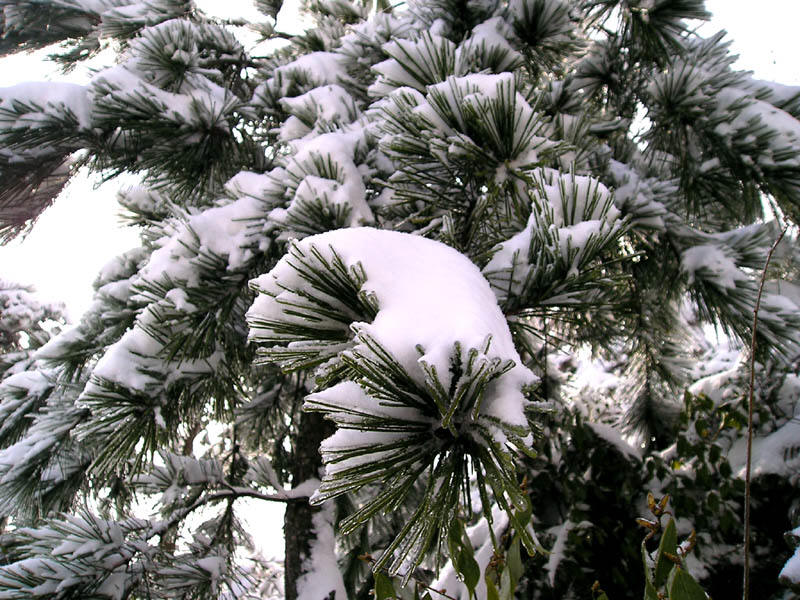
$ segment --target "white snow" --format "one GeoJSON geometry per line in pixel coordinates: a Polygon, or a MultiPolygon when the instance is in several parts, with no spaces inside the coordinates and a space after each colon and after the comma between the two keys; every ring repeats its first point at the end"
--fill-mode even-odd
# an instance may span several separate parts
{"type": "MultiPolygon", "coordinates": [[[[491,384],[481,411],[511,424],[527,427],[523,409],[526,402],[521,387],[534,381],[532,373],[522,366],[503,315],[488,284],[475,265],[462,255],[446,245],[416,236],[367,228],[353,228],[333,231],[306,238],[297,244],[307,251],[312,245],[329,258],[333,247],[347,265],[363,264],[367,279],[361,290],[375,293],[380,310],[372,323],[356,323],[356,327],[382,344],[413,378],[422,384],[425,378],[420,362],[436,368],[445,390],[449,385],[450,359],[455,341],[465,348],[481,348],[488,335],[492,338],[487,356],[513,360],[516,366],[491,384]],[[417,345],[425,350],[421,357],[417,345]]],[[[303,290],[308,286],[284,257],[273,270],[254,281],[256,288],[262,291],[247,314],[251,317],[281,319],[283,310],[281,302],[290,299],[295,293],[289,290],[303,290]]],[[[258,330],[251,327],[251,338],[258,335],[258,330]]]]}
{"type": "Polygon", "coordinates": [[[532,214],[525,228],[498,246],[489,262],[484,268],[484,272],[489,277],[496,273],[500,273],[507,269],[511,270],[509,286],[502,289],[503,298],[508,293],[517,295],[521,292],[524,280],[524,276],[528,266],[528,261],[532,238],[532,232],[537,223],[535,218],[532,214]]]}
{"type": "MultiPolygon", "coordinates": [[[[222,352],[218,348],[207,358],[169,362],[159,357],[164,345],[145,331],[159,322],[158,317],[150,307],[140,314],[134,327],[126,332],[119,341],[109,346],[105,353],[97,362],[92,372],[92,378],[81,393],[81,400],[102,392],[101,379],[138,392],[146,392],[155,384],[170,385],[183,378],[196,377],[200,374],[210,374],[216,370],[222,359],[222,352]]],[[[154,418],[158,417],[158,413],[154,413],[154,418]]]]}
{"type": "Polygon", "coordinates": [[[690,284],[694,283],[696,279],[712,283],[718,287],[726,289],[736,289],[736,281],[743,281],[747,279],[746,275],[738,268],[732,258],[730,258],[720,246],[713,244],[705,244],[690,248],[681,254],[681,269],[687,276],[690,284]]]}
{"type": "MultiPolygon", "coordinates": [[[[484,74],[474,73],[460,77],[448,77],[445,81],[427,87],[429,97],[434,96],[441,99],[437,104],[442,101],[446,102],[449,111],[458,121],[459,128],[463,131],[465,127],[463,119],[463,104],[473,104],[478,106],[481,101],[498,98],[506,88],[510,90],[515,101],[514,110],[522,114],[518,118],[518,122],[526,122],[533,112],[524,97],[517,91],[513,74],[508,72],[500,74],[484,74]]],[[[442,110],[433,107],[428,110],[442,110]]],[[[443,128],[444,132],[450,128],[443,128]]]]}
{"type": "Polygon", "coordinates": [[[311,201],[318,198],[323,198],[332,205],[350,206],[348,225],[353,226],[370,224],[374,222],[373,214],[366,201],[366,188],[360,171],[354,160],[359,145],[363,143],[365,131],[361,127],[350,131],[338,131],[320,135],[301,141],[297,141],[298,152],[287,165],[286,170],[292,177],[299,181],[287,211],[292,212],[294,203],[302,201],[311,201]],[[332,165],[336,172],[336,178],[331,180],[306,171],[316,158],[332,165]]]}
{"type": "Polygon", "coordinates": [[[546,178],[542,178],[542,187],[548,202],[554,213],[554,223],[560,227],[575,225],[583,221],[589,221],[602,220],[613,221],[619,218],[620,213],[613,205],[609,205],[611,198],[611,193],[604,185],[594,178],[580,175],[564,175],[550,171],[550,182],[546,178]]]}
{"type": "MultiPolygon", "coordinates": [[[[503,56],[503,60],[492,66],[495,72],[512,71],[518,66],[523,56],[512,47],[508,40],[515,37],[512,29],[504,18],[497,16],[489,19],[475,26],[470,37],[457,49],[457,63],[462,64],[467,63],[470,59],[476,60],[478,67],[483,66],[484,58],[490,55],[503,56]]],[[[466,67],[457,67],[456,71],[466,71],[466,67]]]]}
{"type": "MultiPolygon", "coordinates": [[[[772,167],[778,164],[795,167],[800,165],[800,160],[795,157],[784,159],[779,163],[775,162],[771,152],[795,148],[800,141],[800,122],[791,115],[763,100],[754,99],[749,92],[730,87],[721,90],[717,96],[717,105],[715,113],[726,118],[717,128],[718,135],[732,137],[752,124],[759,122],[767,126],[773,136],[769,140],[769,148],[757,156],[751,156],[759,166],[772,167]],[[732,104],[745,104],[734,118],[730,118],[732,104]]],[[[746,144],[756,141],[747,136],[740,142],[746,144]]]]}
{"type": "Polygon", "coordinates": [[[18,113],[14,106],[17,102],[39,108],[42,112],[19,113],[12,117],[0,114],[0,123],[4,128],[15,127],[28,127],[35,128],[46,123],[48,118],[52,119],[68,111],[77,118],[79,129],[87,129],[91,127],[89,95],[85,86],[63,82],[27,82],[4,88],[0,88],[0,110],[18,113]]]}
{"type": "MultiPolygon", "coordinates": [[[[418,421],[419,417],[414,410],[408,407],[376,403],[359,385],[351,381],[344,381],[330,388],[311,394],[307,399],[309,403],[331,409],[340,408],[333,413],[341,430],[323,442],[321,449],[323,453],[329,448],[361,447],[382,441],[390,441],[386,438],[400,439],[396,434],[382,433],[371,441],[370,436],[379,434],[373,433],[361,432],[356,439],[351,438],[346,430],[350,428],[358,429],[363,417],[369,415],[412,421],[418,421]]],[[[328,467],[334,472],[358,463],[359,458],[355,457],[328,467]]]]}
{"type": "MultiPolygon", "coordinates": [[[[25,391],[26,396],[40,396],[46,391],[52,387],[53,381],[43,371],[37,370],[25,371],[11,375],[2,380],[0,384],[0,390],[15,388],[25,391]]],[[[6,408],[6,401],[3,401],[2,407],[6,408]]]]}
{"type": "MultiPolygon", "coordinates": [[[[27,470],[32,462],[49,459],[49,454],[53,448],[61,443],[63,436],[68,435],[75,425],[77,421],[75,413],[61,413],[51,411],[47,412],[39,412],[34,419],[33,424],[24,437],[14,444],[0,451],[0,484],[9,482],[27,476],[27,470]]],[[[0,502],[3,510],[17,511],[12,507],[13,497],[8,496],[0,502]]]]}
{"type": "Polygon", "coordinates": [[[716,405],[731,400],[736,397],[737,391],[734,386],[729,384],[734,383],[744,367],[744,365],[737,360],[732,366],[723,362],[720,366],[728,366],[728,368],[717,372],[702,378],[689,387],[689,392],[696,396],[703,395],[711,399],[716,405]]]}
{"type": "MultiPolygon", "coordinates": [[[[779,575],[779,579],[788,581],[793,584],[800,584],[800,546],[799,544],[791,558],[786,562],[779,575]]],[[[800,527],[793,529],[791,535],[800,540],[800,527]]]]}
{"type": "Polygon", "coordinates": [[[210,556],[202,558],[194,559],[194,564],[210,574],[212,585],[215,585],[226,569],[225,564],[225,558],[220,556],[210,556]]]}
{"type": "MultiPolygon", "coordinates": [[[[179,92],[167,91],[147,81],[150,68],[146,65],[141,65],[135,57],[100,72],[92,79],[90,89],[93,99],[93,117],[96,122],[109,113],[114,114],[129,110],[139,117],[141,113],[143,100],[158,107],[154,109],[148,108],[152,119],[158,118],[175,124],[177,133],[179,127],[193,127],[203,132],[214,127],[227,131],[229,127],[226,117],[240,102],[236,96],[203,75],[187,73],[179,92]]],[[[185,141],[190,142],[196,138],[186,136],[185,141]]]]}
{"type": "Polygon", "coordinates": [[[340,125],[350,123],[360,114],[352,97],[345,89],[338,85],[328,85],[315,88],[304,94],[293,98],[284,98],[280,100],[281,106],[292,116],[287,119],[281,127],[280,133],[283,140],[289,141],[318,133],[317,127],[321,124],[335,123],[340,125]]]}
{"type": "Polygon", "coordinates": [[[297,581],[298,600],[321,600],[331,597],[331,593],[335,591],[335,598],[347,598],[341,573],[337,562],[336,547],[336,541],[333,527],[334,513],[334,507],[333,503],[329,503],[313,515],[312,520],[315,536],[311,541],[309,554],[303,562],[303,574],[297,581]]]}
{"type": "MultiPolygon", "coordinates": [[[[250,238],[252,225],[264,216],[260,201],[248,195],[227,204],[210,208],[189,217],[186,222],[175,225],[173,234],[159,240],[160,247],[155,250],[137,276],[137,281],[170,282],[173,287],[166,292],[165,302],[176,309],[188,312],[196,309],[187,298],[186,290],[198,285],[203,268],[202,256],[210,252],[225,260],[227,269],[232,270],[239,268],[252,258],[255,248],[250,238]]],[[[139,314],[134,328],[126,332],[120,340],[108,348],[96,365],[93,374],[95,378],[87,386],[84,395],[96,392],[97,377],[102,378],[141,392],[156,381],[153,376],[143,371],[148,370],[163,374],[167,382],[192,374],[212,372],[222,355],[217,352],[203,360],[184,360],[179,363],[168,363],[159,357],[164,344],[148,333],[148,329],[160,323],[157,301],[139,314]]],[[[146,302],[153,300],[140,293],[137,298],[146,302]]]]}
{"type": "Polygon", "coordinates": [[[416,40],[395,39],[383,45],[382,49],[390,58],[373,66],[372,70],[378,74],[378,78],[367,90],[372,97],[381,97],[391,93],[398,88],[408,87],[424,93],[427,86],[442,81],[445,76],[454,72],[455,64],[455,44],[447,39],[429,32],[425,32],[416,40]]]}
{"type": "Polygon", "coordinates": [[[246,196],[263,201],[265,198],[265,189],[270,186],[271,182],[269,175],[247,171],[241,171],[225,183],[225,191],[237,199],[246,196]]]}
{"type": "Polygon", "coordinates": [[[288,96],[289,86],[292,81],[303,81],[309,89],[328,85],[344,83],[351,81],[344,67],[342,57],[332,52],[314,52],[300,56],[290,63],[279,67],[274,71],[273,78],[266,84],[278,85],[277,94],[283,98],[288,96]]]}
{"type": "MultiPolygon", "coordinates": [[[[141,372],[140,367],[155,360],[151,358],[145,362],[145,357],[151,357],[156,356],[161,347],[159,343],[139,328],[127,331],[120,340],[108,348],[93,370],[95,376],[123,385],[131,389],[143,391],[150,384],[154,381],[152,376],[141,372]]],[[[95,390],[90,382],[84,390],[84,394],[95,390]]]]}
{"type": "MultiPolygon", "coordinates": [[[[754,436],[752,444],[752,455],[751,474],[755,477],[763,475],[773,474],[788,478],[794,476],[800,469],[800,415],[800,411],[796,410],[795,417],[764,437],[754,436]]],[[[736,439],[729,451],[728,459],[736,475],[740,478],[744,478],[746,460],[746,439],[736,439]]]]}
{"type": "Polygon", "coordinates": [[[550,552],[545,568],[551,587],[554,586],[556,575],[560,562],[564,559],[566,544],[570,531],[577,525],[568,519],[560,525],[550,530],[555,534],[555,540],[550,552]]]}
{"type": "Polygon", "coordinates": [[[185,224],[179,225],[174,235],[161,241],[161,247],[153,252],[148,262],[140,272],[139,277],[144,280],[159,281],[167,277],[191,287],[198,284],[200,267],[193,262],[198,254],[209,251],[227,260],[227,269],[232,271],[240,267],[253,257],[254,243],[251,239],[253,233],[250,229],[251,224],[263,218],[263,208],[261,202],[250,196],[245,196],[222,206],[215,206],[188,218],[185,224]]]}
{"type": "Polygon", "coordinates": [[[792,100],[800,98],[800,86],[790,85],[785,85],[774,81],[770,81],[749,77],[744,88],[759,95],[766,94],[764,99],[772,103],[782,104],[792,100]]]}
{"type": "MultiPolygon", "coordinates": [[[[609,163],[609,169],[615,185],[614,194],[615,206],[625,213],[632,214],[637,225],[652,228],[662,232],[665,228],[664,218],[667,213],[666,207],[660,202],[653,198],[654,192],[649,181],[643,179],[630,165],[611,159],[609,163]]],[[[670,185],[673,191],[676,191],[675,185],[659,182],[660,186],[670,185]]]]}
{"type": "Polygon", "coordinates": [[[547,244],[547,250],[555,254],[554,260],[567,269],[566,277],[577,274],[585,261],[589,259],[588,245],[592,239],[610,240],[614,238],[621,229],[620,211],[613,205],[611,192],[596,179],[551,171],[540,175],[540,185],[533,190],[534,201],[531,214],[524,229],[495,247],[492,257],[483,270],[502,299],[508,294],[517,295],[521,293],[527,276],[532,267],[530,252],[545,251],[540,245],[547,244]],[[534,240],[539,245],[532,247],[534,240]]]}
{"type": "Polygon", "coordinates": [[[607,442],[613,447],[617,449],[622,455],[637,462],[641,460],[641,454],[639,450],[626,441],[622,434],[615,428],[609,425],[602,423],[588,422],[589,427],[593,430],[596,435],[607,442]]]}

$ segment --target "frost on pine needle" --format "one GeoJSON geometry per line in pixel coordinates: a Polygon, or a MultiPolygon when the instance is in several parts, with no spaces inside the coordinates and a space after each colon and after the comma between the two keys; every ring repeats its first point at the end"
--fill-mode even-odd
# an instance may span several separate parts
{"type": "Polygon", "coordinates": [[[77,129],[85,130],[91,126],[89,96],[86,86],[63,82],[28,82],[5,88],[0,88],[0,125],[3,129],[42,128],[64,119],[72,119],[77,129]]]}
{"type": "Polygon", "coordinates": [[[13,511],[20,517],[44,514],[52,510],[64,510],[72,501],[77,481],[71,478],[77,474],[79,480],[89,461],[88,457],[70,437],[70,433],[86,416],[85,411],[74,407],[71,398],[62,398],[55,393],[25,416],[31,420],[23,435],[0,451],[0,512],[7,514],[13,511]]]}
{"type": "Polygon", "coordinates": [[[373,214],[366,201],[366,191],[361,170],[356,161],[363,155],[366,144],[366,132],[363,127],[356,125],[342,130],[322,134],[306,140],[295,140],[296,153],[287,163],[285,168],[278,167],[271,174],[277,191],[290,200],[286,208],[277,208],[269,213],[270,219],[286,230],[284,237],[309,235],[318,231],[348,226],[368,225],[374,222],[373,214]],[[325,224],[320,227],[320,220],[325,224]]]}
{"type": "Polygon", "coordinates": [[[30,415],[34,413],[43,405],[54,386],[54,380],[55,374],[38,371],[24,371],[6,376],[0,383],[0,435],[0,444],[4,447],[17,441],[31,425],[30,415]]]}
{"type": "Polygon", "coordinates": [[[427,86],[444,81],[447,77],[455,72],[455,43],[440,36],[432,35],[428,32],[424,32],[417,40],[394,40],[383,45],[382,49],[390,58],[371,67],[378,77],[368,90],[371,95],[377,97],[385,96],[399,88],[408,87],[424,93],[427,86]]]}
{"type": "MultiPolygon", "coordinates": [[[[258,236],[264,226],[263,202],[243,192],[257,190],[258,177],[243,175],[231,182],[230,190],[242,196],[186,216],[185,221],[176,219],[164,227],[165,235],[154,242],[155,249],[139,267],[135,277],[122,284],[131,302],[141,307],[128,329],[106,349],[92,366],[91,377],[81,396],[81,402],[93,409],[92,418],[80,426],[79,436],[104,436],[119,443],[110,443],[98,457],[96,469],[111,468],[120,457],[119,449],[136,440],[125,433],[142,426],[150,432],[151,440],[175,435],[176,412],[189,408],[165,399],[164,394],[180,396],[181,390],[226,381],[229,376],[229,362],[233,360],[219,343],[205,344],[213,335],[238,337],[243,334],[237,327],[245,306],[237,297],[247,279],[247,273],[258,252],[266,250],[268,241],[258,236]],[[226,283],[219,294],[209,297],[203,288],[209,280],[226,283]],[[213,310],[220,318],[207,319],[208,310],[213,310]],[[229,314],[238,314],[238,318],[228,319],[229,314]]],[[[156,450],[151,441],[140,450],[144,454],[156,450]]],[[[106,292],[107,284],[98,289],[98,295],[106,292]]],[[[60,349],[52,348],[49,355],[57,355],[60,349]]]]}
{"type": "Polygon", "coordinates": [[[542,170],[536,185],[530,192],[531,202],[530,216],[524,229],[496,247],[492,257],[483,270],[504,306],[511,308],[534,301],[548,306],[565,305],[587,302],[605,282],[597,279],[598,260],[625,232],[628,225],[613,203],[611,192],[600,182],[589,177],[542,170]],[[587,278],[593,282],[587,286],[587,278]]]}
{"type": "MultiPolygon", "coordinates": [[[[345,89],[338,85],[327,85],[317,87],[306,93],[296,97],[280,99],[281,106],[292,116],[286,119],[280,129],[280,138],[286,141],[301,139],[318,135],[334,126],[339,126],[351,123],[361,114],[352,97],[345,89]]],[[[300,146],[295,142],[295,147],[300,146]]]]}
{"type": "Polygon", "coordinates": [[[376,569],[394,558],[388,569],[406,571],[419,563],[440,529],[448,525],[470,483],[466,470],[474,467],[483,495],[491,488],[497,501],[508,509],[508,499],[525,504],[526,498],[518,492],[508,445],[527,451],[532,439],[526,413],[531,407],[524,391],[537,380],[521,363],[504,318],[489,285],[469,259],[441,243],[401,233],[362,228],[333,231],[292,243],[288,254],[273,269],[250,284],[259,295],[248,313],[251,340],[258,344],[262,362],[279,362],[286,369],[317,367],[319,390],[306,399],[305,409],[322,412],[337,424],[338,431],[324,442],[321,450],[326,467],[325,478],[311,502],[321,502],[349,491],[380,483],[384,489],[340,525],[347,532],[404,500],[418,479],[424,482],[424,494],[411,519],[378,561],[376,569]]]}
{"type": "Polygon", "coordinates": [[[711,244],[694,246],[682,253],[681,267],[688,277],[690,284],[694,282],[697,270],[703,270],[703,279],[722,289],[735,289],[737,280],[742,281],[747,279],[743,272],[739,269],[733,260],[727,256],[722,248],[711,244]]]}
{"type": "Polygon", "coordinates": [[[32,551],[13,564],[0,566],[0,583],[3,587],[3,597],[8,599],[68,597],[94,597],[112,600],[123,600],[128,588],[142,576],[145,562],[154,556],[154,549],[139,540],[150,524],[146,521],[131,518],[120,522],[109,521],[84,511],[77,515],[45,521],[37,528],[20,528],[12,534],[18,544],[26,544],[32,551]]]}
{"type": "Polygon", "coordinates": [[[85,86],[61,82],[38,82],[20,84],[0,89],[0,171],[3,176],[0,185],[0,240],[10,240],[34,222],[64,188],[73,174],[71,154],[80,148],[90,134],[91,124],[90,112],[91,108],[90,97],[85,86]]]}

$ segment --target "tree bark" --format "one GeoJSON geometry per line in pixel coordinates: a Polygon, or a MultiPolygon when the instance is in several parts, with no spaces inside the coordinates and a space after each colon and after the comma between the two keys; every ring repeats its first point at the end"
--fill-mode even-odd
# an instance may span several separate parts
{"type": "MultiPolygon", "coordinates": [[[[313,507],[306,501],[299,500],[287,503],[284,521],[285,549],[285,600],[296,600],[298,596],[297,582],[304,572],[303,563],[310,550],[310,544],[315,536],[312,520],[313,515],[320,510],[313,507]]],[[[292,485],[296,486],[311,478],[319,478],[322,464],[319,449],[321,442],[334,432],[333,424],[325,420],[318,413],[301,413],[297,434],[293,442],[292,485]]],[[[314,600],[326,600],[322,598],[314,600]]]]}

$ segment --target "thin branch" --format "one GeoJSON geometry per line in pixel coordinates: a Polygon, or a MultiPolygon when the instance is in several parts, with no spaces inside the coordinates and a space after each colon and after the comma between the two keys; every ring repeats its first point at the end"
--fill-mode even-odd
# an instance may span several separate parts
{"type": "Polygon", "coordinates": [[[416,580],[415,579],[415,583],[421,587],[437,594],[449,600],[457,600],[452,596],[448,595],[445,590],[438,590],[420,581],[416,580]]]}
{"type": "Polygon", "coordinates": [[[266,494],[257,491],[250,488],[236,487],[231,486],[228,491],[222,491],[209,494],[203,499],[203,504],[226,498],[236,499],[245,497],[254,498],[265,501],[289,503],[294,501],[307,500],[308,496],[293,496],[286,493],[266,494]]]}
{"type": "MultiPolygon", "coordinates": [[[[199,498],[190,505],[180,510],[169,520],[158,523],[149,529],[146,535],[137,541],[148,541],[157,535],[161,535],[188,517],[191,513],[212,502],[226,499],[230,501],[245,497],[257,498],[261,500],[287,503],[300,500],[306,500],[307,497],[294,497],[283,494],[265,494],[249,488],[228,486],[228,490],[209,493],[199,498]]],[[[137,547],[132,549],[120,548],[119,552],[121,556],[117,561],[105,567],[105,571],[112,572],[130,561],[140,551],[137,547]]]]}
{"type": "Polygon", "coordinates": [[[775,250],[787,231],[786,226],[780,234],[770,249],[762,272],[754,309],[749,364],[750,372],[748,406],[748,419],[745,474],[744,541],[744,563],[743,600],[749,600],[750,596],[749,590],[750,586],[750,540],[751,516],[750,512],[751,488],[751,471],[754,401],[754,377],[756,341],[758,314],[768,267],[775,250]]]}

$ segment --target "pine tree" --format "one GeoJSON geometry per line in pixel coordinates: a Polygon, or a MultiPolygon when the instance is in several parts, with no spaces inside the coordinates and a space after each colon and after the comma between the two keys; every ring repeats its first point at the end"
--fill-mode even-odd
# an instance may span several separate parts
{"type": "Polygon", "coordinates": [[[25,286],[8,281],[0,280],[0,356],[0,379],[4,379],[14,373],[28,370],[35,351],[41,347],[63,328],[65,324],[64,307],[61,303],[43,303],[36,297],[35,290],[30,286],[25,286]]]}
{"type": "MultiPolygon", "coordinates": [[[[20,285],[0,279],[0,385],[4,400],[0,408],[0,439],[4,448],[19,439],[25,428],[25,416],[42,406],[46,397],[43,392],[50,387],[47,372],[31,369],[34,353],[55,335],[65,323],[63,304],[43,303],[36,298],[33,287],[20,285]]],[[[7,524],[7,515],[0,515],[0,534],[7,524]]]]}
{"type": "MultiPolygon", "coordinates": [[[[641,597],[641,533],[634,524],[650,492],[671,494],[676,515],[697,526],[697,572],[717,598],[738,586],[745,367],[760,273],[779,223],[793,224],[800,214],[800,89],[767,83],[735,69],[724,33],[702,39],[694,28],[710,16],[700,0],[413,0],[404,5],[318,0],[305,4],[315,24],[301,35],[284,34],[280,2],[258,0],[260,23],[224,22],[178,0],[3,0],[1,54],[48,47],[66,71],[109,48],[117,52],[117,63],[94,73],[89,84],[31,83],[0,89],[0,236],[8,240],[30,226],[81,166],[108,178],[133,173],[141,184],[118,192],[129,222],[141,231],[141,246],[111,260],[96,279],[94,303],[78,323],[41,345],[0,384],[0,437],[0,515],[10,522],[0,541],[0,598],[254,598],[274,595],[275,568],[258,557],[242,521],[246,500],[285,504],[284,598],[306,600],[436,596],[445,587],[450,597],[588,598],[596,579],[612,598],[641,597]],[[711,325],[739,350],[725,354],[705,333],[711,325]],[[36,386],[17,386],[21,373],[36,386]]],[[[778,597],[777,567],[790,557],[778,536],[790,527],[800,435],[796,430],[799,305],[794,240],[786,238],[762,298],[755,351],[759,367],[754,572],[763,594],[778,597]]],[[[278,526],[259,522],[262,535],[278,526]]]]}

